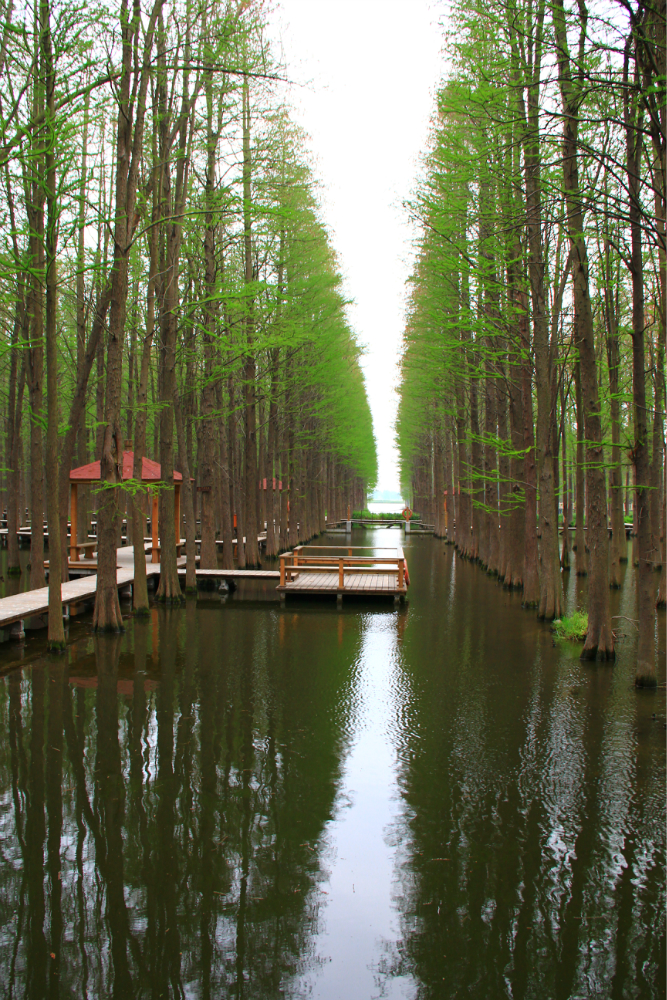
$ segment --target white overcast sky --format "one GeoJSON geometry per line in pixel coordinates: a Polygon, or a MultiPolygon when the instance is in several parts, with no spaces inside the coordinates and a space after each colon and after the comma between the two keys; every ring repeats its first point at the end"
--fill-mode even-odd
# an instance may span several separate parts
{"type": "Polygon", "coordinates": [[[435,0],[279,0],[270,21],[282,43],[288,74],[297,84],[289,92],[296,119],[310,136],[315,177],[322,183],[322,210],[340,261],[347,296],[355,301],[349,310],[350,323],[367,352],[363,362],[378,447],[380,489],[399,490],[397,456],[394,441],[398,352],[403,329],[406,283],[412,267],[411,232],[402,202],[411,195],[418,175],[420,156],[426,146],[436,87],[445,69],[441,54],[443,5],[435,0]]]}

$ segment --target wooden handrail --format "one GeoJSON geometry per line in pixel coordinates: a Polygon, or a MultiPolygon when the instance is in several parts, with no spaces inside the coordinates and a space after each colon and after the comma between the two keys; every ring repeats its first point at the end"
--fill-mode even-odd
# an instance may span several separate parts
{"type": "MultiPolygon", "coordinates": [[[[375,567],[369,566],[357,567],[343,566],[344,572],[364,572],[370,575],[387,575],[396,574],[400,571],[398,564],[391,567],[375,567]]],[[[292,566],[286,568],[286,573],[290,574],[295,571],[307,574],[312,572],[323,573],[332,573],[336,571],[336,566],[328,565],[308,565],[307,567],[300,564],[296,567],[292,566]]]]}

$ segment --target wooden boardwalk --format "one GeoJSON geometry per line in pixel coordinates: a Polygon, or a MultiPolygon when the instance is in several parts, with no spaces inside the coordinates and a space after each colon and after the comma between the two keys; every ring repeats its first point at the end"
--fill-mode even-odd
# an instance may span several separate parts
{"type": "MultiPolygon", "coordinates": [[[[29,591],[0,599],[0,629],[4,629],[15,623],[43,615],[45,626],[48,612],[48,587],[29,591]]],[[[97,587],[97,574],[90,574],[62,584],[62,605],[68,609],[94,600],[97,587]]],[[[132,584],[134,577],[133,558],[133,547],[125,547],[117,550],[117,585],[120,589],[132,584]]],[[[161,565],[147,563],[146,570],[148,578],[159,574],[161,565]]]]}
{"type": "Polygon", "coordinates": [[[289,595],[330,595],[340,599],[344,596],[380,596],[402,599],[406,596],[409,579],[407,564],[402,548],[398,547],[385,548],[369,547],[298,546],[291,552],[280,555],[280,582],[277,589],[283,598],[289,595]]]}
{"type": "MultiPolygon", "coordinates": [[[[48,603],[48,586],[0,599],[0,629],[6,629],[15,624],[43,616],[43,626],[47,625],[48,603]]],[[[86,604],[94,601],[97,587],[97,573],[92,573],[62,584],[62,603],[67,612],[84,609],[86,604]]],[[[196,569],[197,579],[220,579],[231,580],[248,579],[279,580],[279,570],[234,570],[216,569],[208,570],[196,569]]],[[[119,589],[129,586],[134,581],[133,547],[129,546],[117,549],[117,585],[119,589]]],[[[160,574],[160,564],[147,562],[146,569],[148,579],[160,574]]],[[[178,576],[185,576],[185,556],[178,559],[178,576]]],[[[86,566],[85,560],[72,565],[72,570],[93,568],[96,564],[86,566]]],[[[15,630],[16,637],[21,636],[23,629],[15,630]]]]}
{"type": "MultiPolygon", "coordinates": [[[[322,546],[300,546],[280,557],[280,570],[252,569],[196,569],[196,578],[203,580],[225,580],[231,583],[241,580],[275,581],[282,599],[287,594],[302,594],[376,596],[403,599],[407,593],[408,579],[407,565],[402,548],[380,549],[373,547],[345,547],[340,549],[322,546]]],[[[33,627],[46,626],[48,611],[48,586],[0,599],[0,629],[11,629],[11,637],[24,637],[23,623],[30,618],[33,627]]],[[[95,598],[98,574],[94,573],[62,584],[62,603],[66,615],[83,611],[95,598]]],[[[120,590],[131,585],[134,579],[134,547],[128,546],[117,549],[117,585],[120,590]]],[[[160,575],[160,564],[147,562],[146,571],[149,578],[160,575]]],[[[178,558],[178,576],[186,574],[185,556],[178,558]]],[[[77,566],[88,569],[82,559],[77,566]]]]}

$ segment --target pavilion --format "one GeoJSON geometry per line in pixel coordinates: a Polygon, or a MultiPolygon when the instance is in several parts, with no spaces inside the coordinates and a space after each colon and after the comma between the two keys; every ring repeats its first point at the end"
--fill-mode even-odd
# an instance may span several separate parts
{"type": "MultiPolygon", "coordinates": [[[[77,544],[77,522],[78,486],[99,483],[101,479],[101,463],[99,460],[71,470],[70,474],[71,494],[71,503],[70,518],[71,522],[70,543],[70,561],[78,561],[79,551],[77,544]]],[[[160,551],[158,529],[158,500],[159,490],[152,490],[151,543],[151,563],[160,562],[160,551]]],[[[160,464],[144,456],[142,460],[142,482],[158,484],[162,481],[160,464]]],[[[182,474],[174,469],[173,476],[174,482],[175,538],[180,540],[180,494],[182,474]]],[[[134,457],[133,451],[123,451],[122,481],[133,479],[134,457]]]]}

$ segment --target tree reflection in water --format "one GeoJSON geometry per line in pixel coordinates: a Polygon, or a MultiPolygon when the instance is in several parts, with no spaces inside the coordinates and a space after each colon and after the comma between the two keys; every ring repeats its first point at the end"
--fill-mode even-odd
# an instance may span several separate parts
{"type": "MultiPolygon", "coordinates": [[[[636,694],[631,646],[621,644],[615,666],[581,664],[575,648],[553,645],[549,631],[485,574],[428,539],[410,541],[410,606],[402,610],[312,605],[280,610],[269,602],[189,600],[184,610],[153,609],[150,620],[130,622],[125,636],[85,637],[70,645],[64,658],[39,659],[0,678],[0,983],[6,997],[181,998],[320,996],[366,1000],[370,997],[592,999],[664,998],[665,937],[664,692],[636,694]]],[[[613,613],[632,617],[632,562],[622,591],[612,593],[613,613]]],[[[566,600],[574,607],[587,583],[573,576],[566,600]]]]}
{"type": "Polygon", "coordinates": [[[521,609],[476,567],[447,552],[445,562],[433,546],[429,559],[441,559],[439,574],[420,564],[414,579],[436,581],[432,597],[444,610],[443,615],[409,619],[399,650],[404,694],[396,716],[398,772],[403,807],[390,836],[396,846],[394,898],[400,921],[398,940],[386,942],[378,968],[380,982],[388,992],[394,979],[412,980],[417,997],[607,998],[664,997],[665,933],[664,727],[650,716],[663,702],[638,696],[632,686],[632,657],[621,658],[614,668],[582,665],[576,647],[556,647],[539,624],[526,623],[521,609]]]}
{"type": "Polygon", "coordinates": [[[189,600],[185,612],[153,610],[154,622],[134,622],[125,636],[100,636],[69,648],[67,660],[47,659],[0,681],[3,863],[0,886],[1,980],[9,996],[182,997],[195,988],[197,997],[288,996],[297,973],[318,964],[312,943],[319,919],[318,885],[326,875],[320,855],[322,832],[332,813],[347,736],[345,709],[359,637],[353,628],[320,671],[313,671],[308,654],[309,630],[278,624],[280,615],[262,608],[263,629],[248,608],[221,617],[219,611],[189,600]]]}

